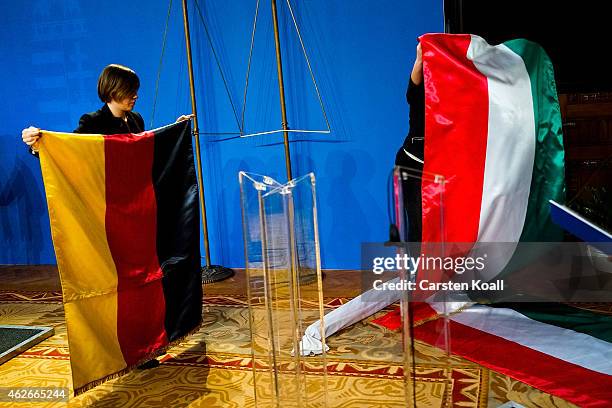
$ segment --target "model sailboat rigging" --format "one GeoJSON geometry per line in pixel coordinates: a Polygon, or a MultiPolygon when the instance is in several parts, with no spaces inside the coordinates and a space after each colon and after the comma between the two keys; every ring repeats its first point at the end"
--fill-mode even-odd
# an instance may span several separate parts
{"type": "MultiPolygon", "coordinates": [[[[243,105],[239,119],[226,78],[213,44],[210,31],[206,23],[198,1],[194,0],[194,5],[205,31],[207,41],[210,47],[223,83],[239,132],[201,132],[198,120],[193,58],[187,0],[182,0],[183,21],[192,113],[195,115],[193,119],[193,134],[195,138],[195,148],[197,177],[200,188],[199,195],[206,264],[202,268],[202,283],[210,283],[226,279],[234,275],[232,270],[220,265],[213,265],[211,261],[208,224],[202,166],[202,155],[199,135],[221,134],[230,136],[229,140],[239,136],[243,138],[282,133],[283,137],[285,164],[287,180],[293,179],[292,170],[289,133],[320,133],[327,134],[331,133],[330,123],[323,103],[323,99],[314,75],[309,57],[290,0],[285,0],[300,46],[317,98],[325,124],[325,129],[320,130],[304,129],[290,129],[287,117],[287,106],[285,96],[285,86],[277,5],[276,0],[271,0],[271,12],[274,31],[274,38],[281,119],[281,128],[250,133],[245,132],[245,114],[247,106],[247,93],[249,85],[250,70],[253,59],[254,42],[260,9],[260,0],[256,1],[245,82],[243,96],[243,105]]],[[[172,0],[170,0],[164,35],[153,110],[154,115],[160,75],[172,5],[172,0]]]]}

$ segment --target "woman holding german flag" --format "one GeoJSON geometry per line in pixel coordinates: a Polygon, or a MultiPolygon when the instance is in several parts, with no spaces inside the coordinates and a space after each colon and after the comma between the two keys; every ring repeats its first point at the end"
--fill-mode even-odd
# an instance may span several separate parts
{"type": "MultiPolygon", "coordinates": [[[[137,99],[140,80],[136,73],[130,68],[116,64],[110,64],[104,68],[98,80],[97,90],[99,98],[104,104],[99,110],[82,115],[78,126],[72,133],[111,135],[117,134],[140,133],[144,131],[144,121],[141,115],[133,110],[137,99]]],[[[37,142],[41,136],[41,129],[31,126],[22,130],[22,141],[29,146],[29,151],[38,158],[37,142]]],[[[159,361],[154,358],[137,367],[143,369],[153,368],[159,365],[159,361]]],[[[192,119],[193,115],[181,115],[175,122],[192,119]]]]}
{"type": "MultiPolygon", "coordinates": [[[[98,96],[104,104],[101,109],[94,112],[84,114],[80,119],[78,127],[72,132],[83,134],[101,134],[106,135],[132,133],[140,133],[144,131],[144,120],[140,114],[133,111],[138,95],[140,80],[136,73],[130,68],[116,64],[110,64],[104,68],[98,80],[98,96]]],[[[38,155],[36,145],[41,135],[40,129],[32,126],[22,130],[22,141],[28,145],[33,155],[38,155]]],[[[191,119],[194,115],[181,115],[175,122],[191,119]]]]}

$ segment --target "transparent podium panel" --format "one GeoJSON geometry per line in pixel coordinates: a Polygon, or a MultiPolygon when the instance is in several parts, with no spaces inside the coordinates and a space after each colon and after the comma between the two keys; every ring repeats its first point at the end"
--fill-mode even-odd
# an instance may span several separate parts
{"type": "Polygon", "coordinates": [[[309,174],[282,184],[269,177],[251,173],[239,172],[247,281],[247,289],[253,365],[253,395],[257,407],[327,407],[327,378],[325,332],[323,324],[319,330],[323,353],[315,357],[304,356],[301,340],[305,327],[318,320],[323,321],[323,300],[314,174],[309,174]]]}
{"type": "Polygon", "coordinates": [[[450,323],[449,316],[464,304],[444,287],[444,283],[451,279],[454,272],[439,261],[448,259],[449,251],[445,241],[444,206],[445,179],[440,175],[423,173],[420,169],[401,167],[394,167],[393,182],[394,224],[397,230],[396,257],[398,261],[396,280],[402,283],[399,290],[404,371],[408,406],[416,407],[420,406],[419,383],[423,370],[439,367],[440,394],[442,406],[452,406],[453,370],[454,361],[451,352],[450,323]]]}

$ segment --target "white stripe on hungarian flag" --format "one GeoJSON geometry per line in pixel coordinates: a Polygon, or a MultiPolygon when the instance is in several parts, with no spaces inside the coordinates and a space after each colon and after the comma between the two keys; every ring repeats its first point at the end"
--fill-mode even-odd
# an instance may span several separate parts
{"type": "MultiPolygon", "coordinates": [[[[444,175],[446,182],[443,199],[444,209],[441,215],[438,202],[430,202],[426,193],[429,183],[423,180],[423,242],[452,242],[463,243],[486,242],[557,241],[561,236],[550,220],[548,199],[564,202],[564,157],[561,120],[552,65],[544,50],[538,44],[525,40],[513,40],[493,47],[475,35],[427,34],[421,37],[425,83],[425,172],[444,175]]],[[[487,268],[491,279],[504,268],[514,253],[513,246],[495,246],[506,252],[489,256],[487,268]]]]}

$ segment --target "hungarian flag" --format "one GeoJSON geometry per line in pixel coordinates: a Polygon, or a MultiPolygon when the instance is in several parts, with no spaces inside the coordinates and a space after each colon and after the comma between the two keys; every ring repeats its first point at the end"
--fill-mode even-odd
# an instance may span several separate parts
{"type": "MultiPolygon", "coordinates": [[[[454,243],[506,243],[559,241],[561,233],[551,222],[548,200],[564,202],[564,156],[561,119],[551,62],[540,45],[524,40],[512,40],[496,46],[489,45],[482,38],[472,35],[427,34],[421,37],[425,87],[425,148],[424,171],[443,175],[446,180],[442,208],[425,193],[436,188],[434,184],[423,180],[423,242],[448,242],[451,249],[454,243]]],[[[608,407],[612,401],[612,321],[607,310],[600,313],[557,304],[520,304],[495,307],[476,305],[450,316],[450,351],[583,407],[608,407]]],[[[501,249],[487,259],[487,279],[499,275],[511,262],[516,246],[505,244],[500,246],[488,245],[487,250],[501,249]]],[[[417,339],[436,345],[445,326],[443,320],[438,319],[416,326],[414,334],[417,339]]],[[[400,327],[399,313],[395,312],[376,321],[390,328],[400,327]]],[[[431,318],[437,313],[430,305],[420,302],[415,308],[415,315],[431,318]]]]}
{"type": "MultiPolygon", "coordinates": [[[[435,202],[430,202],[425,192],[436,187],[430,182],[423,180],[423,242],[474,243],[534,241],[548,242],[561,240],[561,232],[550,220],[549,200],[564,202],[564,155],[561,119],[552,64],[544,50],[536,43],[518,38],[493,47],[476,35],[427,34],[421,37],[425,91],[425,138],[424,171],[445,176],[443,209],[435,202]]],[[[514,254],[512,244],[487,248],[497,249],[499,253],[489,254],[485,279],[493,278],[504,269],[514,254]]]]}
{"type": "Polygon", "coordinates": [[[199,327],[202,313],[202,293],[200,269],[198,188],[195,175],[189,121],[138,134],[104,135],[68,134],[44,131],[40,141],[40,157],[49,213],[52,235],[62,287],[75,395],[120,374],[161,353],[170,345],[199,327]]]}

